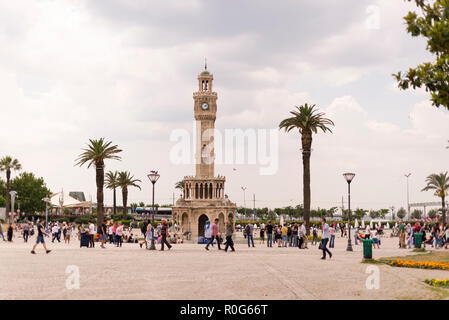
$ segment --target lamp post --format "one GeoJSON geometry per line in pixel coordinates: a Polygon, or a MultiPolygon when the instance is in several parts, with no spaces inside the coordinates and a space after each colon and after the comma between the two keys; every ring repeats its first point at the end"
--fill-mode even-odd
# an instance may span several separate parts
{"type": "Polygon", "coordinates": [[[409,178],[411,175],[411,173],[407,173],[409,174],[404,174],[404,175],[407,179],[407,206],[408,210],[407,211],[408,215],[408,219],[410,219],[410,211],[409,194],[409,178]]]}
{"type": "Polygon", "coordinates": [[[244,202],[244,214],[246,218],[246,203],[245,192],[247,188],[248,187],[243,187],[242,185],[241,189],[243,190],[244,202]]]}
{"type": "Polygon", "coordinates": [[[348,242],[346,251],[353,251],[352,245],[351,242],[351,216],[350,197],[350,184],[351,182],[355,176],[355,174],[353,173],[344,173],[343,175],[346,180],[348,184],[348,242]]]}
{"type": "Polygon", "coordinates": [[[155,187],[155,183],[156,183],[160,176],[157,171],[150,171],[150,174],[147,175],[153,186],[152,195],[152,234],[151,245],[149,249],[150,250],[156,250],[154,239],[154,198],[155,190],[154,192],[155,187]]]}
{"type": "Polygon", "coordinates": [[[46,219],[45,226],[46,228],[48,224],[48,205],[51,201],[51,199],[47,197],[45,198],[43,198],[42,201],[44,201],[46,204],[45,219],[46,219]]]}
{"type": "MultiPolygon", "coordinates": [[[[10,191],[11,201],[11,210],[10,212],[14,213],[15,211],[14,206],[15,208],[15,199],[17,195],[17,192],[15,191],[10,191]]],[[[11,219],[10,217],[10,221],[11,223],[11,219]]],[[[9,208],[5,209],[8,210],[8,209],[9,208]]]]}

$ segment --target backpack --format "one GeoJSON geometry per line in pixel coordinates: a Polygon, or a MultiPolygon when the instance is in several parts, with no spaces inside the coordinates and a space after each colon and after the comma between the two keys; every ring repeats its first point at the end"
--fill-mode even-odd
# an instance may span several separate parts
{"type": "Polygon", "coordinates": [[[250,228],[249,225],[246,225],[245,228],[245,232],[248,236],[250,232],[250,228]]]}

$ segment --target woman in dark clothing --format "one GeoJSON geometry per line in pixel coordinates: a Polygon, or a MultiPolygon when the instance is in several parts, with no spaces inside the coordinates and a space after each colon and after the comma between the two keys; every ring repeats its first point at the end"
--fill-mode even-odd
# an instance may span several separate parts
{"type": "Polygon", "coordinates": [[[13,234],[13,228],[11,224],[10,224],[7,231],[7,240],[10,242],[12,242],[13,234]]]}

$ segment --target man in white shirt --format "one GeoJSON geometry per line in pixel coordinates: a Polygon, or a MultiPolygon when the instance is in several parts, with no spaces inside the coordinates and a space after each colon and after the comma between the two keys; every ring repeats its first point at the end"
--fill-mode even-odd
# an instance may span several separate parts
{"type": "Polygon", "coordinates": [[[95,245],[94,244],[95,229],[95,225],[90,221],[89,222],[89,248],[94,248],[95,245]]]}
{"type": "Polygon", "coordinates": [[[52,241],[53,243],[56,238],[60,243],[60,239],[58,239],[58,234],[59,228],[57,224],[58,223],[55,223],[52,228],[51,231],[52,229],[52,241]]]}

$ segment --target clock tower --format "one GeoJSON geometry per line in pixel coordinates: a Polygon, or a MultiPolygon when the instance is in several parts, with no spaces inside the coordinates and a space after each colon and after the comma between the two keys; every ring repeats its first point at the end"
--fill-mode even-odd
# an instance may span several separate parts
{"type": "Polygon", "coordinates": [[[196,177],[214,177],[214,132],[217,108],[217,93],[212,91],[213,79],[213,75],[208,72],[206,66],[204,71],[198,75],[198,91],[193,93],[194,105],[194,115],[196,122],[196,152],[195,156],[196,162],[196,177]]]}
{"type": "Polygon", "coordinates": [[[225,186],[226,178],[220,175],[214,176],[214,132],[217,108],[217,93],[212,91],[213,85],[213,77],[206,67],[198,76],[198,91],[193,93],[194,105],[194,117],[196,121],[196,145],[195,164],[196,174],[192,176],[184,176],[182,194],[172,209],[175,228],[174,233],[186,240],[194,241],[196,243],[203,241],[205,234],[206,221],[212,222],[217,218],[220,233],[225,231],[225,224],[228,220],[235,228],[235,218],[237,210],[236,204],[230,201],[225,193],[225,186]]]}

